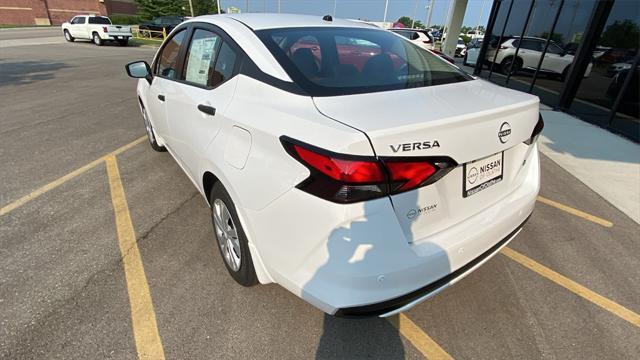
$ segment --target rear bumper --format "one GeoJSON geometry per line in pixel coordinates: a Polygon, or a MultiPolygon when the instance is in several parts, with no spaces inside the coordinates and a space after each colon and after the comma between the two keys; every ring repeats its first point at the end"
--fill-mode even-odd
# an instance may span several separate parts
{"type": "Polygon", "coordinates": [[[259,211],[244,210],[250,242],[256,251],[252,256],[259,259],[270,279],[327,313],[339,316],[386,316],[408,309],[456,282],[485,262],[514,237],[533,210],[540,185],[539,159],[536,144],[522,169],[523,183],[513,191],[480,212],[426,237],[408,242],[390,200],[385,198],[354,204],[335,204],[294,189],[259,211]]]}
{"type": "Polygon", "coordinates": [[[409,309],[454,284],[483,264],[496,254],[512,240],[514,239],[521,230],[530,217],[530,216],[508,235],[482,254],[457,270],[438,280],[412,292],[399,297],[374,304],[338,309],[334,315],[340,317],[368,317],[373,316],[388,317],[409,309]]]}

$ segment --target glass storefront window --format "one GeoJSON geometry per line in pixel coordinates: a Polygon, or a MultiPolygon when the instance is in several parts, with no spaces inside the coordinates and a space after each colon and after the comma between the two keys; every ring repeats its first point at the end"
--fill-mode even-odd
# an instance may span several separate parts
{"type": "Polygon", "coordinates": [[[593,65],[589,76],[582,80],[570,109],[571,112],[584,119],[605,127],[610,127],[615,130],[637,139],[639,135],[639,102],[640,66],[638,62],[640,41],[640,4],[635,0],[616,0],[601,34],[591,55],[593,65]]]}

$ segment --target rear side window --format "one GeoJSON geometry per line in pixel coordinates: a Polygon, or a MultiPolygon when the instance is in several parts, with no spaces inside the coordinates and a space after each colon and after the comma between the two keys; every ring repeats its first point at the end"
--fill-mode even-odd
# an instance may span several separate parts
{"type": "Polygon", "coordinates": [[[221,82],[225,81],[232,77],[236,61],[237,55],[235,51],[224,41],[221,46],[217,60],[216,59],[215,71],[219,74],[221,82]]]}
{"type": "Polygon", "coordinates": [[[186,30],[183,29],[176,33],[165,45],[160,54],[156,74],[171,79],[176,79],[178,75],[178,64],[180,49],[186,34],[186,30]]]}
{"type": "Polygon", "coordinates": [[[290,76],[303,90],[313,96],[329,96],[351,94],[430,86],[470,80],[470,77],[433,54],[414,45],[387,31],[362,28],[310,28],[269,29],[257,31],[259,37],[290,76]]]}
{"type": "Polygon", "coordinates": [[[106,17],[89,17],[89,24],[97,24],[110,25],[111,23],[110,19],[106,17]]]}

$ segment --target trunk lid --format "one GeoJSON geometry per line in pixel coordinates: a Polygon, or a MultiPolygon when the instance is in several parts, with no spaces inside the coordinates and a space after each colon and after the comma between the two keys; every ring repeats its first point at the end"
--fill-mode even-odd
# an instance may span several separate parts
{"type": "Polygon", "coordinates": [[[522,143],[531,136],[539,115],[539,101],[537,97],[501,87],[481,80],[394,91],[333,97],[315,97],[314,101],[319,111],[329,117],[364,132],[369,138],[377,157],[449,157],[459,165],[436,182],[418,189],[391,196],[396,214],[408,240],[412,243],[447,228],[479,212],[495,203],[516,189],[523,181],[518,175],[532,147],[522,143]],[[498,181],[493,180],[490,186],[471,194],[462,194],[467,190],[478,190],[473,187],[495,177],[501,177],[498,181]],[[499,164],[500,173],[492,172],[486,169],[499,164]],[[474,174],[473,166],[480,172],[474,174]]]}

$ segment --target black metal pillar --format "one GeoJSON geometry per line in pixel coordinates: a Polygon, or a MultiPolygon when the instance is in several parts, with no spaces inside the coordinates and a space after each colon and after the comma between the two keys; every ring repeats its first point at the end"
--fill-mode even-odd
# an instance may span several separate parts
{"type": "Polygon", "coordinates": [[[531,93],[533,90],[538,74],[543,62],[543,60],[548,50],[549,45],[556,26],[562,10],[565,0],[561,0],[551,28],[547,37],[545,45],[530,85],[528,92],[531,93]]]}
{"type": "Polygon", "coordinates": [[[609,117],[608,124],[609,128],[612,125],[615,115],[624,96],[626,91],[630,84],[634,74],[637,68],[640,63],[640,53],[637,53],[631,67],[628,72],[612,106],[611,111],[609,117]]]}
{"type": "Polygon", "coordinates": [[[521,34],[515,53],[512,60],[510,69],[508,69],[506,78],[505,85],[508,85],[510,78],[512,74],[512,70],[515,65],[518,58],[518,54],[521,46],[523,42],[524,38],[531,16],[533,9],[535,5],[535,0],[531,0],[531,4],[528,11],[526,19],[521,34]]]}
{"type": "Polygon", "coordinates": [[[500,7],[503,0],[494,0],[490,11],[490,15],[488,21],[487,26],[479,54],[476,63],[473,74],[477,76],[480,75],[482,68],[484,65],[484,58],[486,57],[486,53],[497,18],[500,7]]]}
{"type": "Polygon", "coordinates": [[[493,58],[490,64],[488,79],[490,79],[493,72],[493,70],[498,53],[499,52],[506,29],[506,27],[510,18],[511,11],[513,7],[514,3],[515,0],[511,0],[505,19],[501,33],[501,34],[498,39],[495,53],[493,58]]]}
{"type": "Polygon", "coordinates": [[[595,5],[585,30],[585,32],[579,45],[572,64],[564,81],[564,85],[560,93],[558,107],[561,111],[569,109],[580,85],[581,81],[591,59],[593,50],[600,35],[606,23],[615,0],[599,0],[595,5]]]}

